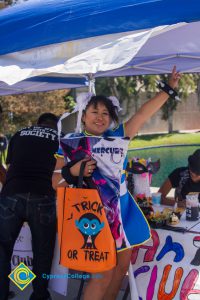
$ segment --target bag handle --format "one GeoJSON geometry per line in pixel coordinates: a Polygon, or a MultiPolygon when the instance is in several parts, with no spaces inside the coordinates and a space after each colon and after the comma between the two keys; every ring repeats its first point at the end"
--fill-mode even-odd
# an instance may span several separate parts
{"type": "MultiPolygon", "coordinates": [[[[87,161],[83,161],[81,164],[80,169],[80,175],[79,173],[77,188],[82,188],[83,186],[83,175],[84,171],[87,161]]],[[[93,189],[97,189],[97,188],[91,177],[85,177],[84,180],[87,185],[87,187],[93,189]]]]}
{"type": "Polygon", "coordinates": [[[83,175],[86,164],[87,161],[83,161],[81,164],[80,169],[80,173],[78,179],[78,183],[77,187],[80,188],[84,187],[83,186],[83,175]]]}

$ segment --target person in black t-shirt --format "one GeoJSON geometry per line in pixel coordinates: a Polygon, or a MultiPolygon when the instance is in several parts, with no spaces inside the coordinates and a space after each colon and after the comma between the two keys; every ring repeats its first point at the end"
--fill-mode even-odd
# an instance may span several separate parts
{"type": "Polygon", "coordinates": [[[1,184],[4,184],[6,175],[6,170],[2,164],[0,162],[0,191],[1,189],[1,184]]]}
{"type": "Polygon", "coordinates": [[[174,170],[168,177],[159,190],[162,194],[162,204],[174,205],[175,203],[175,198],[179,206],[185,206],[186,195],[190,193],[199,193],[199,202],[200,200],[200,148],[193,153],[193,154],[188,157],[188,166],[186,167],[181,167],[174,170]],[[175,197],[174,199],[166,199],[166,197],[169,192],[172,188],[175,188],[175,197]]]}
{"type": "Polygon", "coordinates": [[[32,235],[33,263],[33,271],[37,277],[33,281],[33,292],[29,299],[34,300],[44,300],[51,299],[48,289],[48,280],[42,278],[43,273],[49,274],[50,272],[54,249],[56,230],[56,217],[55,192],[53,188],[51,179],[56,161],[54,155],[58,149],[57,122],[57,117],[50,113],[45,113],[40,116],[36,126],[27,127],[17,132],[11,139],[8,149],[7,161],[8,169],[5,182],[0,195],[0,300],[8,300],[9,286],[8,276],[11,270],[10,262],[15,241],[24,222],[28,221],[32,235]]]}
{"type": "Polygon", "coordinates": [[[6,137],[4,135],[0,134],[0,192],[1,190],[2,185],[5,181],[6,171],[4,164],[6,155],[6,151],[8,142],[6,137]]]}

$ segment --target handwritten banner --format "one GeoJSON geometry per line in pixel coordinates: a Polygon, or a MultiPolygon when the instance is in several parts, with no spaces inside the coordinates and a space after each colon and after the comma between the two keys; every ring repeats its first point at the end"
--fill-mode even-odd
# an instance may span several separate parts
{"type": "Polygon", "coordinates": [[[131,294],[131,300],[200,300],[200,234],[184,233],[186,234],[162,230],[158,230],[152,230],[152,239],[144,245],[134,248],[132,254],[129,278],[131,294]]]}

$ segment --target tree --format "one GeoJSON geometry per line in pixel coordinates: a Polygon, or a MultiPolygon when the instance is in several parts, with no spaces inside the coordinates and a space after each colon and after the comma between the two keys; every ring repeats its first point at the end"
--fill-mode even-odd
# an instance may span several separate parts
{"type": "Polygon", "coordinates": [[[13,5],[22,3],[27,1],[29,0],[6,0],[4,1],[6,6],[9,5],[13,5]]]}
{"type": "Polygon", "coordinates": [[[131,113],[133,106],[135,111],[137,111],[139,107],[140,96],[139,98],[140,93],[144,92],[144,83],[141,76],[129,76],[125,77],[105,78],[98,78],[96,81],[96,88],[97,94],[113,95],[115,96],[120,100],[123,110],[121,113],[121,118],[128,118],[130,113],[131,113]]]}
{"type": "Polygon", "coordinates": [[[50,112],[54,113],[59,116],[68,108],[68,103],[63,99],[69,91],[63,90],[58,91],[48,92],[42,93],[38,93],[26,94],[14,96],[8,96],[0,97],[0,104],[3,111],[0,115],[0,127],[3,134],[11,135],[12,134],[21,128],[27,126],[34,124],[37,119],[39,115],[45,112],[50,112]]]}
{"type": "MultiPolygon", "coordinates": [[[[155,93],[159,91],[157,85],[157,81],[162,80],[167,81],[168,75],[142,75],[138,76],[121,77],[113,78],[100,78],[96,79],[96,88],[97,94],[115,95],[119,99],[121,99],[121,105],[123,108],[123,114],[120,116],[127,119],[132,110],[133,106],[136,112],[139,108],[141,96],[145,94],[147,98],[151,98],[155,93]]],[[[179,89],[179,95],[182,100],[187,99],[188,95],[196,91],[199,91],[199,103],[200,101],[200,79],[199,75],[195,74],[184,74],[180,80],[179,89]]],[[[170,98],[161,109],[162,113],[162,119],[168,121],[168,131],[171,132],[173,131],[173,114],[177,107],[179,103],[175,100],[170,98]]]]}
{"type": "MultiPolygon", "coordinates": [[[[179,85],[179,89],[178,93],[181,100],[183,101],[187,99],[188,95],[197,91],[197,81],[199,77],[195,74],[184,74],[181,79],[179,85]]],[[[180,102],[178,102],[172,98],[170,98],[163,106],[161,110],[162,110],[162,119],[168,122],[168,132],[171,133],[173,132],[173,115],[175,110],[176,110],[179,103],[180,102]]],[[[161,80],[167,81],[166,75],[162,75],[161,77],[160,75],[161,80]]]]}

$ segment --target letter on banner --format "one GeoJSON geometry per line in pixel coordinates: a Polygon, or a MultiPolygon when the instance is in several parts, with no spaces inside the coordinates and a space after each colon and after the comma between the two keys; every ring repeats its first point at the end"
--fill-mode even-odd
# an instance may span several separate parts
{"type": "Polygon", "coordinates": [[[167,265],[164,269],[163,275],[159,286],[158,293],[158,300],[172,300],[176,294],[180,284],[183,274],[183,269],[181,268],[176,269],[174,278],[173,283],[172,291],[170,293],[166,293],[165,290],[166,283],[169,275],[169,273],[172,267],[171,265],[167,265]]]}

